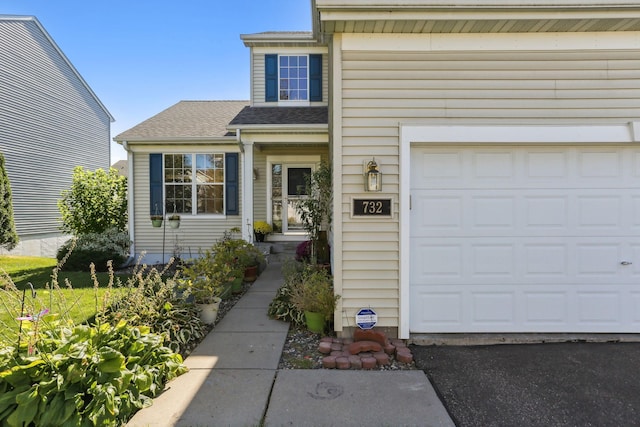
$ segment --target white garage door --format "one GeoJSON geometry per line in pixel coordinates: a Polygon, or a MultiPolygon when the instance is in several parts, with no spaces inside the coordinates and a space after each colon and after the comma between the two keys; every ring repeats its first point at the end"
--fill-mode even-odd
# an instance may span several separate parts
{"type": "Polygon", "coordinates": [[[411,152],[410,330],[417,332],[640,332],[640,156],[640,149],[625,147],[547,146],[525,147],[483,147],[473,146],[439,147],[413,146],[411,152]]]}

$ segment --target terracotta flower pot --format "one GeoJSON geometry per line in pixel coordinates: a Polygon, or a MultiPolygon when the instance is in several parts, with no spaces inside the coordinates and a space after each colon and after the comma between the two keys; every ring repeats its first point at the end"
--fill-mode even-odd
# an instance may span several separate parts
{"type": "Polygon", "coordinates": [[[256,266],[245,267],[244,279],[242,279],[246,282],[253,282],[257,280],[257,276],[258,266],[256,265],[256,266]]]}

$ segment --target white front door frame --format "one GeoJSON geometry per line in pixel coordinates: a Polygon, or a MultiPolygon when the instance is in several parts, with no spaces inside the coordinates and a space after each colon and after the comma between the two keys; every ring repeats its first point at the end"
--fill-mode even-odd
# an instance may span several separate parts
{"type": "Polygon", "coordinates": [[[398,336],[402,339],[408,339],[410,335],[410,317],[409,306],[410,284],[410,249],[411,169],[411,145],[415,143],[454,144],[551,144],[555,145],[566,144],[617,144],[640,143],[640,126],[637,121],[623,124],[585,125],[494,125],[461,125],[423,124],[399,124],[400,159],[400,300],[399,304],[400,314],[398,336]]]}
{"type": "MultiPolygon", "coordinates": [[[[305,155],[301,156],[291,155],[268,155],[266,160],[267,162],[267,189],[266,187],[267,219],[267,223],[273,223],[273,217],[272,208],[273,204],[272,191],[272,170],[274,164],[283,164],[283,174],[284,172],[284,164],[287,167],[292,167],[296,166],[301,167],[312,167],[312,171],[321,161],[321,155],[305,155]]],[[[287,233],[291,235],[301,236],[301,233],[287,233]]],[[[283,202],[286,198],[286,195],[282,194],[283,202]]],[[[283,223],[283,232],[285,227],[283,223]]],[[[283,204],[283,210],[285,207],[283,204]]]]}

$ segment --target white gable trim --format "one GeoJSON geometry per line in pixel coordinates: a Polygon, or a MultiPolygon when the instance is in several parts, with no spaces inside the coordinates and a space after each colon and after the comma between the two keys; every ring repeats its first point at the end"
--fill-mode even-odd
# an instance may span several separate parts
{"type": "Polygon", "coordinates": [[[410,202],[411,174],[410,165],[411,145],[415,143],[456,144],[618,144],[640,143],[640,122],[633,122],[626,124],[596,125],[541,125],[537,126],[469,125],[450,125],[400,124],[399,134],[400,142],[400,299],[399,338],[408,339],[410,334],[409,302],[410,288],[410,202]]]}

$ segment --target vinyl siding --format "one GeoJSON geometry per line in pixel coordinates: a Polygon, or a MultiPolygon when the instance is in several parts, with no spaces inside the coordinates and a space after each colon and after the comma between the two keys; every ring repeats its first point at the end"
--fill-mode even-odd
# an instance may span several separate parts
{"type": "Polygon", "coordinates": [[[16,226],[19,235],[22,240],[38,237],[59,234],[59,214],[57,203],[62,191],[70,186],[74,166],[82,166],[92,170],[110,167],[110,117],[55,47],[33,20],[0,20],[0,120],[0,150],[5,154],[8,174],[11,182],[16,226]]]}
{"type": "MultiPolygon", "coordinates": [[[[253,80],[252,83],[252,106],[272,106],[279,104],[276,102],[265,102],[265,50],[252,51],[253,80]]],[[[328,104],[328,93],[329,88],[328,81],[328,66],[329,62],[327,53],[314,50],[308,53],[322,53],[323,57],[322,74],[322,102],[313,102],[309,104],[313,106],[328,104]]],[[[287,54],[287,51],[280,51],[276,49],[271,49],[269,53],[287,54]]],[[[296,50],[295,53],[301,54],[301,50],[296,50]]]]}
{"type": "Polygon", "coordinates": [[[399,123],[492,124],[569,124],[624,123],[636,120],[640,113],[640,50],[606,50],[547,52],[538,51],[506,52],[418,52],[375,51],[373,45],[370,51],[340,50],[340,78],[333,95],[339,97],[340,138],[335,141],[342,170],[338,212],[341,216],[341,290],[342,317],[337,324],[338,329],[353,325],[353,317],[359,308],[370,306],[378,311],[379,327],[397,327],[399,323],[399,219],[398,214],[399,176],[399,123]],[[353,219],[350,214],[352,197],[369,197],[393,198],[393,219],[353,219]],[[383,193],[363,193],[363,162],[374,156],[383,175],[383,193]]]}
{"type": "MultiPolygon", "coordinates": [[[[134,185],[134,235],[131,239],[135,242],[136,257],[145,251],[149,258],[162,257],[163,249],[163,228],[153,228],[149,216],[149,153],[207,153],[238,152],[237,145],[220,145],[206,147],[184,144],[177,150],[173,147],[159,146],[145,146],[143,150],[134,148],[133,156],[134,172],[130,185],[134,185]]],[[[209,248],[228,231],[234,227],[242,228],[241,215],[212,217],[181,214],[181,223],[178,229],[173,229],[166,227],[164,250],[166,261],[172,256],[174,248],[177,244],[182,247],[181,258],[186,259],[197,256],[200,250],[209,248]]],[[[242,175],[240,174],[240,185],[242,185],[242,175]]]]}

